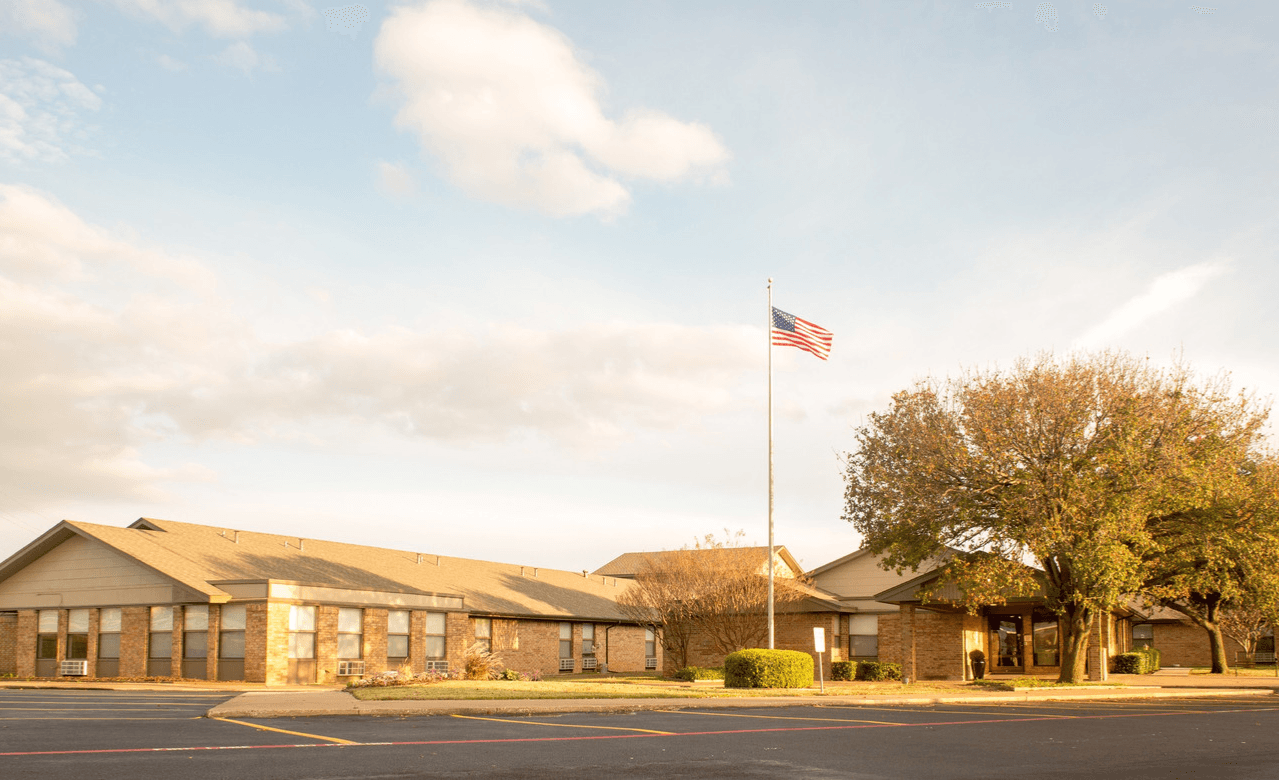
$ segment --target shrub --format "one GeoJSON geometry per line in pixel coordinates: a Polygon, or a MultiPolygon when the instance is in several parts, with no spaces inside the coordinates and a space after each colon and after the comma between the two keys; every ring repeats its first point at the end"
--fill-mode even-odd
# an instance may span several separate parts
{"type": "Polygon", "coordinates": [[[1152,673],[1161,669],[1161,654],[1159,650],[1153,647],[1146,647],[1137,650],[1145,656],[1147,660],[1145,673],[1152,673]]]}
{"type": "Polygon", "coordinates": [[[1142,674],[1146,663],[1144,655],[1137,652],[1129,652],[1114,656],[1112,660],[1112,672],[1116,674],[1142,674]]]}
{"type": "Polygon", "coordinates": [[[513,669],[507,668],[501,672],[500,679],[507,681],[520,681],[525,678],[517,671],[513,669]]]}
{"type": "Polygon", "coordinates": [[[804,652],[788,650],[747,649],[732,653],[725,658],[725,688],[809,688],[814,682],[814,662],[812,656],[804,652]]]}
{"type": "Polygon", "coordinates": [[[475,680],[483,680],[495,678],[502,665],[497,655],[486,650],[477,642],[466,649],[464,659],[464,669],[466,679],[475,680]]]}
{"type": "Polygon", "coordinates": [[[674,679],[689,682],[697,680],[721,680],[725,678],[725,671],[724,667],[711,668],[691,666],[687,666],[675,672],[673,676],[674,679]]]}
{"type": "Polygon", "coordinates": [[[836,661],[832,663],[831,676],[832,681],[850,681],[854,678],[857,662],[851,661],[836,661]]]}
{"type": "Polygon", "coordinates": [[[900,664],[892,663],[868,661],[862,661],[857,664],[855,679],[859,681],[869,681],[876,682],[881,681],[900,680],[902,676],[900,664]]]}
{"type": "Polygon", "coordinates": [[[975,649],[969,652],[969,656],[970,660],[974,662],[984,662],[985,658],[984,652],[980,649],[975,649]]]}

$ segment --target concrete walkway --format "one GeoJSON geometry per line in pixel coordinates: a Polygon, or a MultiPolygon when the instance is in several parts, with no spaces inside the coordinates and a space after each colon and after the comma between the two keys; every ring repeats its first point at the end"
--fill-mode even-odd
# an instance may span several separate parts
{"type": "MultiPolygon", "coordinates": [[[[1123,688],[1090,687],[984,691],[957,685],[955,691],[894,695],[703,698],[495,700],[426,700],[360,701],[343,690],[269,691],[245,693],[208,711],[208,717],[235,718],[303,717],[337,715],[406,716],[415,715],[526,715],[580,712],[623,712],[639,710],[708,709],[808,706],[847,706],[893,704],[947,704],[1189,697],[1211,697],[1244,695],[1271,696],[1278,685],[1164,685],[1165,680],[1146,676],[1116,676],[1128,686],[1123,688]]],[[[1175,677],[1178,684],[1185,678],[1175,677]]],[[[1243,681],[1251,678],[1229,678],[1243,681]]]]}

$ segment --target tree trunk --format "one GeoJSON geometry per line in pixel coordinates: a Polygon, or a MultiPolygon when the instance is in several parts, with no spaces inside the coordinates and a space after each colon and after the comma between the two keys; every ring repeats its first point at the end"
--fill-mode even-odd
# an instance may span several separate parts
{"type": "Polygon", "coordinates": [[[1166,605],[1190,618],[1193,623],[1205,629],[1209,638],[1211,657],[1211,674],[1226,674],[1229,669],[1219,618],[1222,600],[1218,594],[1212,594],[1206,597],[1200,596],[1192,598],[1192,602],[1203,609],[1203,614],[1180,603],[1166,602],[1166,605]]]}
{"type": "Polygon", "coordinates": [[[1090,609],[1069,603],[1066,607],[1061,620],[1063,626],[1061,671],[1059,677],[1059,682],[1077,684],[1084,682],[1085,678],[1092,613],[1090,609]]]}

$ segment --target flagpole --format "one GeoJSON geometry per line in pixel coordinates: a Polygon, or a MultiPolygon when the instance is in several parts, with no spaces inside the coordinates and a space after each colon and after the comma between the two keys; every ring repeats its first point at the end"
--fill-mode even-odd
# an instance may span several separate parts
{"type": "Polygon", "coordinates": [[[769,277],[768,282],[768,317],[766,331],[766,337],[768,341],[768,603],[767,607],[768,629],[768,646],[770,650],[775,648],[774,611],[774,459],[773,426],[772,371],[771,349],[773,321],[772,288],[773,279],[769,277]]]}

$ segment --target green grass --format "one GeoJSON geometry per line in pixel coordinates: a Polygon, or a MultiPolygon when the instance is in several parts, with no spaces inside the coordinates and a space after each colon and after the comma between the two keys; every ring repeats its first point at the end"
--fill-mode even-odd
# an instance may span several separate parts
{"type": "Polygon", "coordinates": [[[1057,688],[1072,688],[1082,686],[1107,687],[1123,687],[1124,683],[1112,682],[1098,682],[1086,681],[1076,684],[1059,682],[1056,678],[1020,677],[1015,679],[1007,679],[995,680],[987,679],[970,681],[969,685],[990,690],[1003,690],[1057,688]]]}
{"type": "MultiPolygon", "coordinates": [[[[1254,668],[1239,668],[1232,665],[1225,676],[1237,676],[1262,677],[1277,678],[1275,666],[1266,666],[1254,668]]],[[[1205,675],[1211,673],[1211,667],[1194,667],[1190,669],[1190,674],[1195,675],[1205,675]]]]}
{"type": "MultiPolygon", "coordinates": [[[[661,698],[682,699],[740,697],[786,697],[823,695],[818,686],[804,689],[727,689],[704,682],[696,684],[670,681],[650,677],[630,678],[621,677],[586,679],[575,675],[575,679],[549,679],[541,681],[473,681],[451,680],[426,685],[355,688],[347,690],[359,700],[510,700],[533,699],[618,699],[661,698]]],[[[825,696],[904,694],[954,690],[954,686],[932,685],[926,683],[904,686],[897,682],[878,683],[854,682],[826,682],[825,696]]]]}

